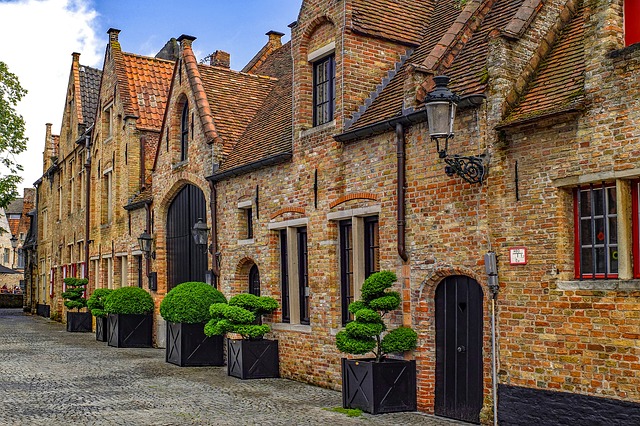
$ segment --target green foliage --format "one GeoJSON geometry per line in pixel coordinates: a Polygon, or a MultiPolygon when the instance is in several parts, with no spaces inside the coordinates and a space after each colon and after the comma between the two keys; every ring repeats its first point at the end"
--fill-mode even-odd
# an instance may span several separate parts
{"type": "Polygon", "coordinates": [[[66,286],[66,291],[62,293],[62,296],[65,300],[64,305],[70,310],[75,309],[79,310],[87,306],[87,301],[84,295],[88,281],[87,279],[80,279],[72,277],[64,278],[64,282],[66,286]]]}
{"type": "Polygon", "coordinates": [[[211,320],[205,325],[204,331],[207,336],[220,335],[227,333],[236,333],[241,335],[245,339],[257,339],[261,338],[271,330],[269,326],[256,323],[260,316],[272,312],[278,308],[278,304],[276,300],[270,297],[263,296],[261,297],[249,294],[240,294],[229,299],[228,304],[222,303],[215,303],[211,305],[209,312],[211,316],[211,320]]]}
{"type": "Polygon", "coordinates": [[[87,301],[87,306],[93,316],[98,317],[105,317],[108,315],[104,310],[104,305],[106,300],[113,290],[104,288],[99,288],[94,290],[92,294],[87,301]]]}
{"type": "Polygon", "coordinates": [[[186,282],[180,284],[171,290],[167,294],[160,304],[160,314],[166,321],[174,323],[188,323],[193,324],[207,322],[212,318],[209,309],[212,304],[221,303],[226,303],[226,299],[222,293],[208,284],[201,282],[186,282]]]}
{"type": "Polygon", "coordinates": [[[400,327],[391,331],[382,339],[381,344],[382,351],[385,353],[391,353],[409,351],[415,349],[417,346],[417,333],[412,329],[408,327],[400,327]]]}
{"type": "Polygon", "coordinates": [[[347,417],[360,417],[363,413],[361,409],[354,409],[339,407],[335,407],[333,408],[324,408],[324,410],[331,411],[347,415],[347,417]]]}
{"type": "Polygon", "coordinates": [[[147,314],[153,312],[154,308],[154,303],[151,295],[144,290],[138,287],[123,287],[112,292],[106,300],[104,309],[107,314],[147,314]]]}
{"type": "Polygon", "coordinates": [[[0,163],[1,169],[7,173],[0,174],[0,207],[5,208],[14,199],[18,196],[17,186],[22,180],[18,174],[24,169],[17,161],[15,157],[27,148],[27,139],[24,135],[25,129],[25,121],[15,110],[16,106],[26,94],[26,90],[22,88],[16,75],[10,72],[6,64],[0,60],[0,163]]]}
{"type": "Polygon", "coordinates": [[[383,315],[388,312],[397,309],[401,302],[400,293],[393,291],[387,291],[397,280],[396,274],[389,271],[380,271],[369,276],[363,284],[361,294],[363,300],[355,301],[349,305],[349,311],[354,314],[354,321],[348,323],[343,330],[336,334],[336,346],[342,352],[353,354],[365,354],[372,351],[379,363],[387,353],[400,352],[416,349],[417,344],[417,334],[411,328],[403,327],[390,331],[383,338],[382,334],[388,329],[383,320],[383,315]]]}

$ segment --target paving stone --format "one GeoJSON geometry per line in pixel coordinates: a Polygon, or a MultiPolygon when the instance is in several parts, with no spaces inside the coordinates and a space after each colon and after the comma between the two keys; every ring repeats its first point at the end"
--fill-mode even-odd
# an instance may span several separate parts
{"type": "Polygon", "coordinates": [[[402,413],[352,418],[324,409],[341,406],[341,396],[338,392],[284,379],[270,379],[243,381],[227,376],[225,367],[204,367],[182,368],[166,363],[164,349],[109,348],[105,343],[96,341],[94,333],[67,333],[63,325],[44,318],[23,314],[21,310],[0,309],[0,425],[29,425],[33,424],[62,425],[258,425],[262,426],[289,425],[455,425],[460,423],[418,413],[402,413]]]}

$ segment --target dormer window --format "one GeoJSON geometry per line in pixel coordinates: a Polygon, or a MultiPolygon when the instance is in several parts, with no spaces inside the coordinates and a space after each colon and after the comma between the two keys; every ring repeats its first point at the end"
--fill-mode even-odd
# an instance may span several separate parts
{"type": "Polygon", "coordinates": [[[313,62],[313,125],[318,126],[332,121],[334,117],[335,101],[335,57],[332,53],[331,55],[324,57],[313,62]]]}
{"type": "Polygon", "coordinates": [[[181,122],[180,145],[180,161],[187,161],[188,149],[189,125],[189,111],[188,104],[186,100],[182,111],[181,122]]]}

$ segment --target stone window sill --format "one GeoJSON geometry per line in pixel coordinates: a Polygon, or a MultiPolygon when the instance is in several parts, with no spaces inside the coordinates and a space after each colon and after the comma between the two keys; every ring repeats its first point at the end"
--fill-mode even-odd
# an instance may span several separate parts
{"type": "Polygon", "coordinates": [[[188,160],[185,160],[172,164],[172,170],[174,170],[174,171],[183,167],[187,165],[188,165],[188,160]]]}
{"type": "Polygon", "coordinates": [[[334,129],[336,125],[335,119],[331,121],[321,125],[316,126],[306,130],[302,130],[300,133],[300,138],[312,135],[316,133],[320,133],[320,132],[332,129],[334,129]]]}
{"type": "Polygon", "coordinates": [[[313,332],[310,325],[295,324],[283,323],[272,323],[271,327],[273,331],[288,331],[304,333],[309,334],[313,332]]]}
{"type": "Polygon", "coordinates": [[[632,280],[623,280],[615,279],[607,280],[603,279],[601,280],[584,280],[580,281],[576,280],[572,281],[557,281],[557,288],[560,290],[582,290],[605,291],[627,291],[631,292],[640,290],[640,280],[636,279],[632,280]]]}
{"type": "Polygon", "coordinates": [[[242,246],[245,245],[249,245],[254,244],[254,240],[253,238],[251,239],[245,239],[237,240],[237,244],[242,246]]]}

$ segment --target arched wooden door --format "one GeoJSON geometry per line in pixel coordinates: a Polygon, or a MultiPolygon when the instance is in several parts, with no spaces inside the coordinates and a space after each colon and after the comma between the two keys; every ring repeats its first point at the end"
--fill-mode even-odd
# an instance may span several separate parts
{"type": "Polygon", "coordinates": [[[254,264],[251,268],[249,272],[249,293],[260,297],[260,277],[258,267],[254,264]]]}
{"type": "Polygon", "coordinates": [[[204,282],[207,268],[207,253],[205,248],[196,246],[191,230],[200,217],[206,222],[206,202],[203,192],[196,186],[189,184],[179,191],[169,206],[167,217],[167,250],[168,290],[183,282],[194,281],[204,282]]]}
{"type": "Polygon", "coordinates": [[[479,423],[479,415],[483,402],[483,359],[482,354],[483,336],[483,293],[480,285],[474,279],[464,276],[449,276],[438,285],[435,296],[436,350],[435,414],[474,423],[479,423]]]}

